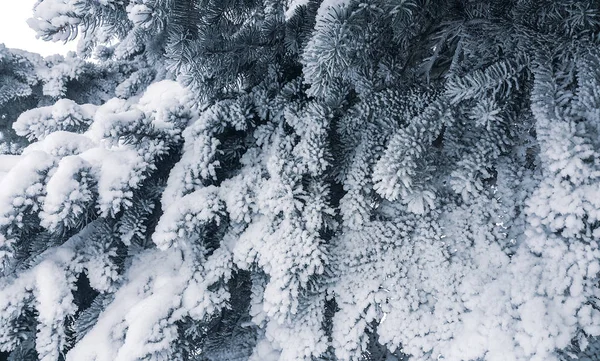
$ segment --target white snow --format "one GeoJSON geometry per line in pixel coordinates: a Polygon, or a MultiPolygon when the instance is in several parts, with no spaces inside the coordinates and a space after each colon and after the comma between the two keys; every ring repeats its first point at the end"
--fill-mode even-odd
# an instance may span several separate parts
{"type": "Polygon", "coordinates": [[[2,182],[2,178],[4,178],[7,173],[20,161],[21,157],[20,155],[9,155],[3,154],[1,155],[0,156],[0,183],[2,182]]]}

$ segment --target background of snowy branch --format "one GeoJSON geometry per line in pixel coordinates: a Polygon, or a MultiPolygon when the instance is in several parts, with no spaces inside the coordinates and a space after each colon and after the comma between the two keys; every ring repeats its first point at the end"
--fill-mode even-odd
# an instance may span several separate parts
{"type": "Polygon", "coordinates": [[[559,361],[600,360],[600,3],[587,0],[39,0],[28,24],[49,41],[78,40],[78,55],[47,57],[0,46],[0,352],[10,361],[231,361],[388,360],[559,361]]]}

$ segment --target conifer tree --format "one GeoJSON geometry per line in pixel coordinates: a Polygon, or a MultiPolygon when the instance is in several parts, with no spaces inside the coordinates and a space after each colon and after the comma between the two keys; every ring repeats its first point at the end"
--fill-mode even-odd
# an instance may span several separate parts
{"type": "MultiPolygon", "coordinates": [[[[15,150],[21,159],[0,181],[0,348],[12,360],[68,361],[365,360],[594,360],[600,358],[600,135],[600,4],[591,0],[455,0],[165,0],[103,1],[41,0],[29,24],[48,41],[80,39],[79,55],[99,57],[98,67],[72,58],[77,80],[38,104],[20,102],[12,129],[31,144],[15,150]],[[107,86],[100,80],[108,67],[116,74],[107,86]]],[[[24,89],[40,82],[10,61],[0,64],[10,86],[24,89]]]]}

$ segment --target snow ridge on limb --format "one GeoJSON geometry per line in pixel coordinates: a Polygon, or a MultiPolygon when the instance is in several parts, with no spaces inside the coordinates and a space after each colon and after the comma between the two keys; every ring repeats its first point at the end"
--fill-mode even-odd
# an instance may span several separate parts
{"type": "MultiPolygon", "coordinates": [[[[141,98],[127,102],[116,100],[99,107],[89,106],[97,110],[92,116],[90,130],[78,129],[82,134],[65,131],[60,128],[45,135],[24,150],[24,155],[19,163],[10,169],[2,180],[3,190],[0,198],[6,205],[2,223],[3,233],[2,243],[4,272],[18,284],[26,299],[41,306],[37,310],[38,328],[35,345],[41,360],[55,360],[67,345],[65,323],[77,310],[71,293],[80,274],[85,272],[91,286],[99,292],[114,292],[120,289],[119,265],[122,249],[113,238],[114,216],[135,204],[134,194],[156,168],[153,164],[161,158],[171,146],[179,141],[179,124],[185,121],[185,115],[177,104],[183,97],[174,102],[155,89],[162,86],[158,82],[141,98]],[[84,247],[66,248],[69,242],[60,245],[60,235],[72,233],[83,225],[97,230],[104,236],[84,247]],[[38,247],[43,239],[57,243],[62,260],[54,264],[47,252],[31,253],[27,260],[31,269],[39,270],[39,277],[28,276],[28,271],[19,272],[24,255],[33,251],[22,247],[38,247]],[[141,136],[144,142],[141,148],[134,148],[119,140],[128,136],[141,136]],[[32,240],[29,235],[31,226],[38,218],[41,226],[32,240]],[[55,293],[66,288],[68,296],[55,293]],[[99,223],[111,224],[100,227],[91,225],[99,223]],[[44,311],[54,309],[58,311],[50,313],[44,311]]],[[[37,108],[41,116],[27,117],[30,129],[37,129],[35,120],[45,119],[55,107],[37,108]]],[[[18,317],[28,302],[16,300],[13,317],[18,317]]],[[[70,112],[85,111],[86,106],[70,106],[70,112]]],[[[99,236],[91,230],[77,233],[82,237],[82,232],[94,238],[99,236]]],[[[163,86],[173,89],[174,81],[163,86]]],[[[8,320],[7,325],[15,322],[15,318],[8,320]]],[[[11,343],[10,350],[17,344],[11,343]]]]}

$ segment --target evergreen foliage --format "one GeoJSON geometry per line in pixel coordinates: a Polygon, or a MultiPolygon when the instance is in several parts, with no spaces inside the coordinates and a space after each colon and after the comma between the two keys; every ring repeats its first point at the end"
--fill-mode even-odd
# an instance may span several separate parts
{"type": "Polygon", "coordinates": [[[600,354],[600,3],[590,0],[321,0],[40,0],[29,24],[48,40],[80,39],[79,54],[98,58],[98,66],[77,58],[43,60],[33,55],[0,49],[0,111],[7,116],[20,146],[2,140],[7,153],[19,154],[19,159],[0,181],[0,349],[13,360],[66,361],[368,360],[543,361],[597,360],[600,354]]]}

